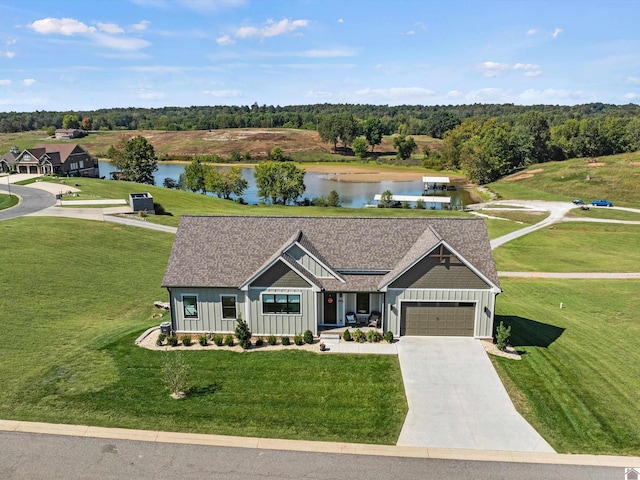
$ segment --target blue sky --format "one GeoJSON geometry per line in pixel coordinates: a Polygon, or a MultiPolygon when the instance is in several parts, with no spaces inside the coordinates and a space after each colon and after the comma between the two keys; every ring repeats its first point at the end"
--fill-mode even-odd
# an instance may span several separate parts
{"type": "Polygon", "coordinates": [[[151,107],[205,105],[287,105],[317,103],[438,104],[501,103],[531,104],[640,103],[640,4],[635,0],[599,2],[584,0],[527,1],[299,0],[0,0],[0,111],[73,110],[119,107],[151,107]]]}

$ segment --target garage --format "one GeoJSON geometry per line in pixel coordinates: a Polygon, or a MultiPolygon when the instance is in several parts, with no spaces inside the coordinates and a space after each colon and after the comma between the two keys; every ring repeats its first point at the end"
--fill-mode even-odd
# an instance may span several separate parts
{"type": "Polygon", "coordinates": [[[465,302],[403,302],[401,308],[401,315],[400,336],[474,336],[475,312],[475,303],[465,302]]]}

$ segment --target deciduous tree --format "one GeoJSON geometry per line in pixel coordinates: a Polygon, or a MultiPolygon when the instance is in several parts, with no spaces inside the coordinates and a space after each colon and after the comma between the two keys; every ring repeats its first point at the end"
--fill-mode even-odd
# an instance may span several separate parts
{"type": "Polygon", "coordinates": [[[367,154],[367,150],[368,146],[367,140],[363,137],[358,137],[353,140],[352,147],[354,154],[359,158],[365,158],[367,154]]]}
{"type": "Polygon", "coordinates": [[[380,119],[376,117],[370,117],[363,123],[362,128],[362,132],[367,141],[371,148],[372,153],[375,146],[380,144],[382,140],[384,132],[384,127],[380,119]]]}
{"type": "Polygon", "coordinates": [[[417,144],[412,136],[399,135],[396,137],[394,137],[393,144],[397,151],[397,158],[404,160],[410,159],[412,153],[418,149],[417,144]]]}
{"type": "Polygon", "coordinates": [[[133,182],[154,185],[155,182],[153,174],[157,169],[157,157],[154,150],[153,145],[149,143],[145,137],[140,135],[127,140],[121,138],[120,142],[113,147],[112,154],[112,160],[116,167],[122,172],[126,179],[133,182]]]}
{"type": "Polygon", "coordinates": [[[240,167],[233,166],[227,169],[218,170],[212,168],[207,171],[205,178],[205,183],[207,190],[215,194],[220,198],[231,199],[231,194],[241,197],[248,186],[247,180],[242,177],[242,172],[240,167]]]}
{"type": "Polygon", "coordinates": [[[258,195],[274,204],[281,204],[285,205],[291,202],[295,202],[303,193],[306,188],[304,182],[304,177],[305,171],[295,166],[294,162],[265,162],[259,164],[255,167],[254,174],[258,190],[258,195]]]}

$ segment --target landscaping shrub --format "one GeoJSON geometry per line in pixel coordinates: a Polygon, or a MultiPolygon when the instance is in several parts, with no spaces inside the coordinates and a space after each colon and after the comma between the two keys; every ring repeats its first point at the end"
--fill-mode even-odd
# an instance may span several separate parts
{"type": "Polygon", "coordinates": [[[173,347],[176,347],[178,344],[178,338],[175,334],[167,337],[167,344],[173,347]]]}
{"type": "Polygon", "coordinates": [[[188,335],[184,335],[181,337],[181,341],[183,345],[183,346],[187,347],[191,346],[193,342],[192,337],[190,334],[186,334],[188,335]]]}
{"type": "Polygon", "coordinates": [[[294,344],[298,346],[300,346],[304,344],[305,343],[301,334],[296,334],[294,337],[294,344]]]}
{"type": "Polygon", "coordinates": [[[198,338],[198,343],[203,347],[208,345],[208,340],[206,334],[201,334],[198,338]]]}
{"type": "Polygon", "coordinates": [[[267,338],[267,343],[272,346],[275,345],[276,345],[277,341],[276,337],[273,335],[269,335],[267,338]]]}
{"type": "Polygon", "coordinates": [[[366,339],[364,332],[363,333],[360,329],[356,329],[353,334],[353,340],[359,343],[364,343],[366,339]]]}
{"type": "Polygon", "coordinates": [[[223,335],[219,334],[214,334],[212,338],[213,343],[217,346],[222,346],[224,341],[223,335]]]}
{"type": "Polygon", "coordinates": [[[352,337],[348,329],[346,329],[343,334],[343,340],[346,341],[352,341],[352,337]]]}
{"type": "Polygon", "coordinates": [[[262,346],[264,344],[264,340],[260,337],[259,336],[255,342],[255,345],[258,346],[262,346]]]}
{"type": "Polygon", "coordinates": [[[378,330],[373,329],[366,332],[366,340],[373,343],[378,342],[382,339],[382,336],[378,330]]]}
{"type": "Polygon", "coordinates": [[[167,336],[166,334],[160,333],[156,341],[156,345],[158,346],[162,346],[167,336]]]}
{"type": "Polygon", "coordinates": [[[224,344],[229,347],[233,347],[235,343],[234,336],[231,334],[227,334],[224,340],[224,344]]]}
{"type": "Polygon", "coordinates": [[[247,323],[241,318],[237,318],[237,324],[235,330],[235,334],[241,347],[244,349],[247,349],[251,347],[251,338],[252,334],[247,323]]]}
{"type": "Polygon", "coordinates": [[[304,343],[308,344],[312,344],[313,342],[313,334],[310,330],[306,330],[303,334],[303,337],[304,343]]]}
{"type": "Polygon", "coordinates": [[[497,328],[496,335],[496,344],[498,349],[502,351],[506,350],[506,348],[509,342],[511,334],[511,326],[508,327],[504,326],[502,320],[497,328]]]}
{"type": "Polygon", "coordinates": [[[283,346],[287,346],[290,345],[290,340],[288,336],[283,336],[285,337],[281,337],[281,343],[283,346]]]}
{"type": "Polygon", "coordinates": [[[384,337],[386,342],[391,343],[393,342],[393,332],[391,331],[387,331],[384,337]]]}

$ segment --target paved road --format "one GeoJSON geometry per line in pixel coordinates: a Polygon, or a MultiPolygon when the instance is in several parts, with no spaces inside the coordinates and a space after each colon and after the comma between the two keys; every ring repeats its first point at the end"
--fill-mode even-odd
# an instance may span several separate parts
{"type": "Polygon", "coordinates": [[[520,478],[531,480],[547,480],[553,478],[589,480],[624,479],[624,469],[620,467],[592,467],[588,466],[518,463],[389,457],[244,448],[219,447],[110,439],[74,437],[10,432],[0,432],[0,477],[4,480],[86,480],[93,479],[108,480],[137,479],[141,480],[212,479],[236,480],[245,479],[299,479],[348,480],[361,479],[374,480],[457,479],[489,479],[494,480],[520,478]]]}
{"type": "MultiPolygon", "coordinates": [[[[21,202],[16,206],[8,209],[0,210],[0,220],[5,220],[31,214],[55,205],[56,199],[54,195],[45,191],[35,188],[24,186],[11,185],[10,189],[11,193],[21,197],[21,202]]],[[[0,184],[0,191],[8,192],[9,188],[6,184],[0,184]]]]}
{"type": "Polygon", "coordinates": [[[398,440],[398,446],[411,446],[527,452],[555,452],[551,447],[516,410],[493,366],[479,340],[473,338],[443,337],[403,337],[397,345],[398,354],[409,410],[398,440]]]}

